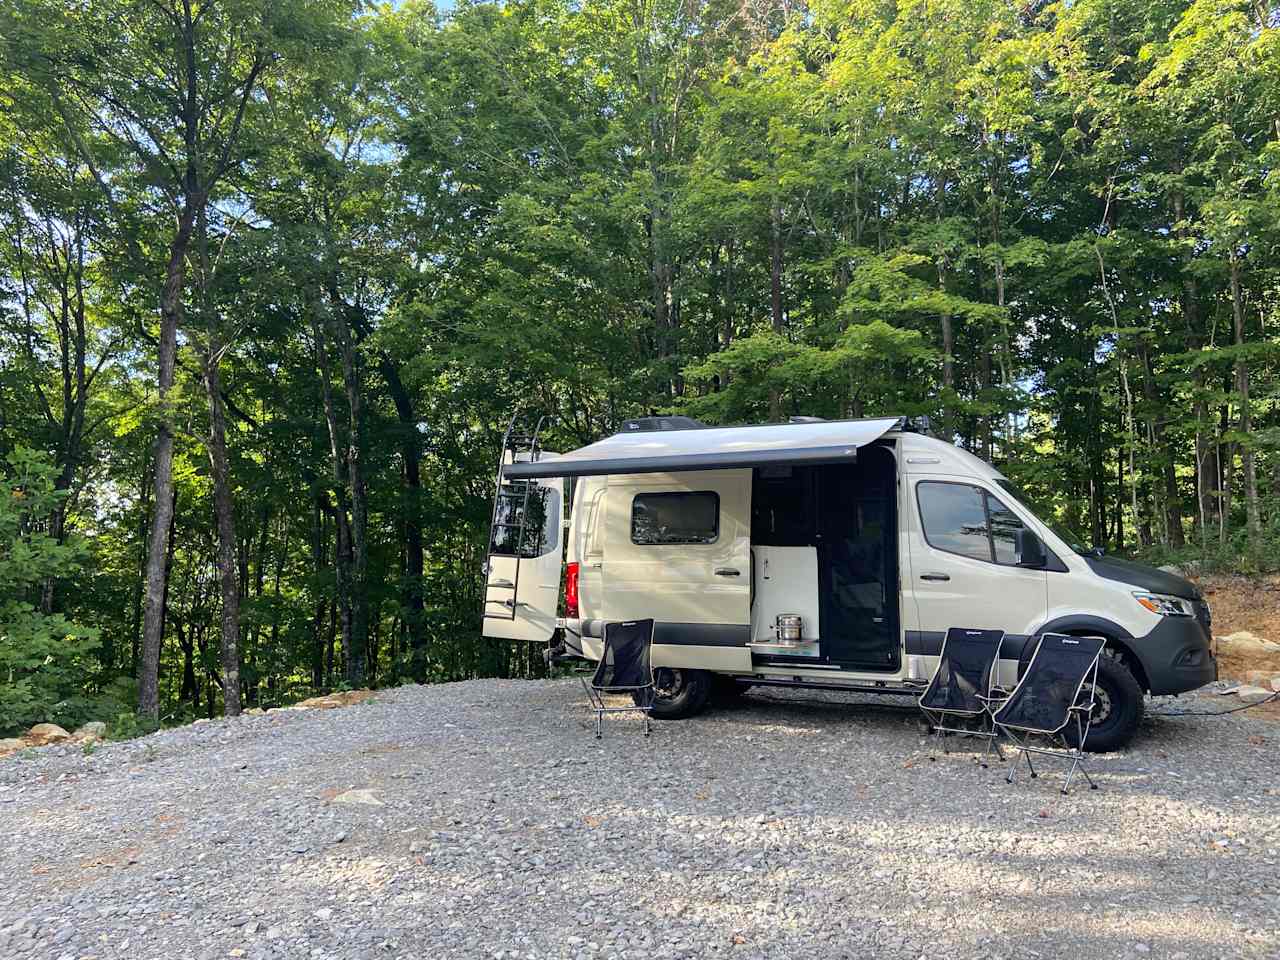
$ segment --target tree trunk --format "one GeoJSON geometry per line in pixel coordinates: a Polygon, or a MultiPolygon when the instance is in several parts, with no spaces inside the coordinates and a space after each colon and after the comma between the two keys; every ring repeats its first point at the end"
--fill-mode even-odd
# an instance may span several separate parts
{"type": "MultiPolygon", "coordinates": [[[[785,319],[782,284],[783,272],[783,259],[780,205],[775,200],[771,206],[770,239],[770,279],[771,321],[772,329],[775,334],[782,335],[785,329],[785,319]]],[[[782,419],[782,402],[781,391],[776,387],[771,387],[769,393],[769,419],[776,422],[782,419]]]]}
{"type": "MultiPolygon", "coordinates": [[[[943,387],[950,390],[955,390],[954,363],[954,354],[955,346],[954,341],[953,318],[949,312],[942,312],[940,316],[941,333],[943,352],[943,387]]],[[[943,294],[947,292],[945,266],[939,261],[938,270],[938,281],[939,289],[943,294]]]]}
{"type": "MultiPolygon", "coordinates": [[[[325,658],[328,618],[325,597],[317,589],[316,594],[312,632],[313,651],[312,664],[312,685],[314,690],[319,691],[325,686],[325,658]]],[[[321,580],[325,565],[324,512],[323,491],[317,487],[313,501],[312,554],[313,569],[317,585],[321,580]]]]}
{"type": "Polygon", "coordinates": [[[157,387],[160,421],[154,446],[154,476],[153,485],[155,508],[149,536],[143,633],[138,677],[139,687],[139,714],[155,722],[159,720],[158,668],[164,627],[163,602],[167,579],[165,564],[173,505],[172,468],[174,445],[170,392],[174,384],[176,363],[177,332],[182,316],[182,295],[185,282],[186,258],[191,238],[197,206],[203,206],[203,198],[188,198],[170,246],[166,275],[161,297],[157,387]]]}
{"type": "Polygon", "coordinates": [[[223,349],[219,335],[217,318],[208,301],[208,289],[210,280],[207,244],[207,221],[203,205],[197,216],[197,242],[199,257],[199,282],[201,310],[204,314],[207,339],[203,373],[209,407],[210,431],[207,446],[213,490],[217,539],[217,563],[221,593],[221,630],[220,645],[224,690],[224,711],[227,716],[239,716],[241,712],[241,696],[239,662],[239,615],[240,593],[237,575],[237,542],[226,443],[226,419],[220,379],[220,366],[223,349]]]}
{"type": "Polygon", "coordinates": [[[402,513],[404,556],[401,602],[410,648],[410,674],[416,682],[423,683],[426,677],[426,645],[423,590],[424,560],[420,510],[421,487],[419,434],[409,395],[391,358],[384,354],[380,360],[380,367],[394,403],[401,428],[402,473],[404,486],[402,513]]]}
{"type": "Polygon", "coordinates": [[[776,199],[771,206],[770,235],[770,287],[772,328],[775,333],[782,334],[785,328],[785,318],[783,300],[783,246],[781,214],[781,205],[776,199]]]}
{"type": "MultiPolygon", "coordinates": [[[[343,458],[329,374],[324,330],[317,313],[324,307],[317,302],[313,316],[313,329],[315,358],[322,388],[323,405],[328,431],[333,487],[336,500],[333,511],[335,522],[335,578],[336,586],[334,613],[341,626],[344,660],[349,656],[354,640],[351,595],[351,555],[347,508],[346,481],[343,475],[343,458]]],[[[332,676],[332,644],[326,674],[329,684],[332,676]]]]}
{"type": "Polygon", "coordinates": [[[352,557],[351,574],[352,644],[347,657],[347,682],[355,688],[364,683],[369,631],[367,576],[368,562],[367,539],[367,501],[363,468],[363,420],[360,385],[356,358],[350,330],[344,319],[340,317],[335,322],[341,352],[344,382],[348,404],[349,420],[348,444],[346,457],[351,505],[351,545],[352,557]]]}
{"type": "Polygon", "coordinates": [[[218,342],[211,331],[209,343],[210,356],[206,358],[205,379],[210,409],[209,455],[213,488],[218,545],[217,562],[221,592],[221,658],[224,688],[224,708],[227,716],[238,716],[241,712],[239,657],[239,609],[240,595],[237,572],[237,543],[226,446],[225,410],[221,395],[218,342]]]}
{"type": "MultiPolygon", "coordinates": [[[[1254,538],[1260,534],[1261,526],[1254,453],[1250,437],[1251,427],[1249,368],[1246,359],[1240,355],[1235,362],[1235,387],[1239,397],[1239,429],[1244,438],[1239,444],[1241,454],[1243,479],[1246,507],[1246,522],[1248,534],[1254,538]]],[[[1234,343],[1240,349],[1245,343],[1244,316],[1240,278],[1240,260],[1234,248],[1230,260],[1230,285],[1232,300],[1234,343]]]]}

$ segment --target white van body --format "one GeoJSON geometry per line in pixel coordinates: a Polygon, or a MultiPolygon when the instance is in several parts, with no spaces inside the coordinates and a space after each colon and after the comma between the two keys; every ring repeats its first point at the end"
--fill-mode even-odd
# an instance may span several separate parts
{"type": "Polygon", "coordinates": [[[1111,654],[1100,685],[1104,703],[1091,741],[1103,750],[1128,740],[1142,714],[1142,691],[1163,695],[1193,689],[1216,678],[1207,605],[1192,583],[1159,570],[1080,552],[1028,510],[999,470],[951,444],[907,429],[896,419],[706,429],[682,420],[675,430],[644,430],[648,423],[563,457],[547,454],[505,468],[518,485],[540,483],[557,505],[570,502],[554,471],[577,476],[563,541],[565,567],[575,583],[577,607],[558,617],[561,538],[548,532],[543,553],[529,558],[490,556],[485,635],[547,642],[562,627],[555,656],[600,659],[604,622],[648,618],[656,620],[653,665],[671,717],[700,710],[712,688],[766,684],[915,693],[934,672],[944,634],[951,626],[1004,630],[999,681],[1011,687],[1031,652],[1031,637],[1049,631],[1106,636],[1111,654]],[[775,627],[779,614],[801,617],[801,641],[780,643],[775,627]],[[502,585],[518,573],[524,585],[516,598],[502,585]],[[629,472],[651,463],[667,467],[659,472],[629,472]]]}

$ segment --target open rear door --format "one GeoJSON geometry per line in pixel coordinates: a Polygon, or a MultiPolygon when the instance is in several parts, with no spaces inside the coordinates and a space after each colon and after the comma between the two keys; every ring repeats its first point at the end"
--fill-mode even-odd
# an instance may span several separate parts
{"type": "MultiPolygon", "coordinates": [[[[508,480],[504,477],[498,487],[491,529],[486,571],[483,635],[490,638],[549,642],[556,627],[562,567],[562,481],[558,479],[508,480]]],[[[556,454],[542,453],[540,459],[552,459],[556,454]]]]}

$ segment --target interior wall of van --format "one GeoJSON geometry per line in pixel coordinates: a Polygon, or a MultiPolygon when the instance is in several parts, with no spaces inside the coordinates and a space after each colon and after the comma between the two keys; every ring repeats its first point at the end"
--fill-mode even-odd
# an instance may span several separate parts
{"type": "Polygon", "coordinates": [[[796,663],[800,656],[844,669],[894,672],[900,666],[896,461],[888,444],[877,444],[860,450],[856,463],[806,466],[759,467],[753,471],[751,540],[758,559],[754,565],[760,577],[772,576],[765,561],[774,555],[771,548],[802,548],[812,552],[816,567],[817,622],[807,626],[807,634],[820,640],[818,651],[803,649],[791,654],[771,650],[756,657],[766,663],[796,663]]]}

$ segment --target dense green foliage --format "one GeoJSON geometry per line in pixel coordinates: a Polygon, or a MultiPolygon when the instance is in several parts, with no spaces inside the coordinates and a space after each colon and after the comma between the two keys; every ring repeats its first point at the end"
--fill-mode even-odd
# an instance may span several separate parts
{"type": "Polygon", "coordinates": [[[0,533],[6,572],[0,610],[0,728],[58,714],[72,680],[89,696],[140,675],[144,715],[172,718],[219,710],[229,670],[246,704],[273,704],[344,684],[529,673],[537,651],[479,639],[480,583],[494,461],[505,420],[521,404],[556,414],[552,447],[583,444],[647,410],[674,410],[725,423],[810,415],[930,414],[939,431],[1000,466],[1094,545],[1258,569],[1280,558],[1280,350],[1280,15],[1273,0],[1096,0],[1024,5],[985,0],[853,0],[805,4],[667,0],[519,0],[498,4],[359,6],[355,0],[10,0],[0,8],[0,447],[16,475],[43,477],[0,533]],[[47,450],[54,469],[45,474],[25,449],[47,450]]]}
{"type": "Polygon", "coordinates": [[[54,489],[54,468],[35,452],[20,447],[7,455],[3,480],[0,484],[0,730],[25,726],[46,719],[72,724],[113,703],[110,697],[89,697],[97,632],[73,624],[62,614],[41,612],[39,596],[54,582],[80,576],[85,545],[75,536],[64,537],[61,543],[47,533],[49,518],[66,493],[54,489]]]}

